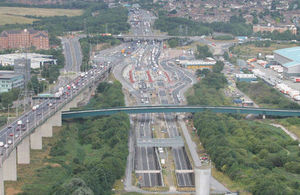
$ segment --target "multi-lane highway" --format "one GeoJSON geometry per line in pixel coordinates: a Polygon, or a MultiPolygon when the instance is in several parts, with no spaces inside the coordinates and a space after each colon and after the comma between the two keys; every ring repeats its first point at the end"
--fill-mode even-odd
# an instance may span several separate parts
{"type": "MultiPolygon", "coordinates": [[[[180,72],[179,82],[179,86],[174,90],[170,99],[173,99],[173,102],[169,102],[168,100],[164,83],[161,83],[161,87],[159,93],[160,103],[166,105],[174,103],[176,104],[180,104],[180,98],[178,98],[179,94],[179,91],[184,88],[185,84],[184,80],[188,81],[192,81],[191,80],[187,78],[180,72]]],[[[185,149],[181,147],[176,147],[178,148],[172,148],[173,156],[176,170],[193,170],[187,155],[185,149]]],[[[169,137],[173,137],[180,136],[180,134],[178,130],[176,122],[175,115],[170,113],[165,113],[164,116],[167,127],[167,131],[169,135],[169,137]]],[[[177,185],[181,187],[185,187],[194,186],[194,174],[192,173],[176,173],[177,183],[177,185]]]]}
{"type": "Polygon", "coordinates": [[[40,125],[44,120],[50,116],[68,102],[75,96],[84,88],[88,86],[100,77],[109,70],[111,66],[104,64],[100,66],[95,66],[94,69],[87,71],[89,72],[82,73],[73,80],[67,85],[59,87],[59,91],[55,91],[55,98],[41,99],[38,103],[34,105],[30,111],[28,111],[18,118],[13,122],[5,127],[0,131],[0,165],[2,165],[3,161],[8,156],[10,151],[16,147],[16,145],[36,127],[40,125]]]}
{"type": "Polygon", "coordinates": [[[79,37],[75,36],[76,37],[66,37],[62,38],[62,42],[64,50],[65,61],[65,65],[63,69],[61,70],[68,72],[80,72],[80,68],[82,63],[82,54],[80,45],[79,41],[79,37]]]}

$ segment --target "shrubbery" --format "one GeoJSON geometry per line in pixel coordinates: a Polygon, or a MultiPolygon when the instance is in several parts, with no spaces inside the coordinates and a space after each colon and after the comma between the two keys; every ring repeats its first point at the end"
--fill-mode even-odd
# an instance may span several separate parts
{"type": "MultiPolygon", "coordinates": [[[[50,151],[51,158],[45,159],[49,165],[43,167],[37,170],[36,177],[32,184],[26,184],[23,188],[24,194],[85,194],[89,195],[96,194],[106,195],[112,193],[111,189],[116,179],[120,179],[125,173],[126,162],[128,153],[128,133],[130,128],[129,115],[122,113],[117,114],[105,117],[89,118],[84,120],[80,119],[75,121],[71,121],[64,125],[64,129],[60,131],[58,140],[55,142],[50,151]]],[[[124,105],[124,96],[122,93],[122,85],[118,82],[112,83],[101,83],[98,87],[96,95],[92,100],[89,106],[93,105],[99,108],[105,106],[124,105]]]]}
{"type": "Polygon", "coordinates": [[[279,129],[268,125],[252,121],[241,120],[231,116],[209,113],[199,113],[194,115],[194,124],[201,142],[209,154],[217,169],[227,174],[234,180],[245,186],[248,190],[254,194],[296,194],[300,193],[299,182],[300,167],[299,166],[300,160],[298,143],[292,140],[279,129]]]}
{"type": "Polygon", "coordinates": [[[269,86],[262,81],[260,81],[257,83],[237,82],[237,87],[242,91],[248,95],[252,100],[258,104],[265,106],[276,108],[295,109],[300,109],[300,105],[290,100],[278,91],[275,89],[269,86]]]}

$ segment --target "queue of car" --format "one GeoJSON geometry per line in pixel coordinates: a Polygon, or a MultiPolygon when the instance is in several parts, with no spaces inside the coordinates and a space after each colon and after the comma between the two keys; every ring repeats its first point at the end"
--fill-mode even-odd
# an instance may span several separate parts
{"type": "Polygon", "coordinates": [[[39,104],[32,106],[31,110],[24,114],[16,121],[15,121],[0,131],[0,156],[3,156],[6,150],[23,136],[24,132],[38,125],[40,121],[42,121],[46,115],[49,115],[55,111],[54,109],[60,104],[65,103],[68,99],[72,99],[74,95],[78,93],[81,88],[93,81],[96,77],[100,76],[107,67],[103,66],[93,66],[93,69],[82,73],[77,77],[69,84],[63,87],[61,87],[54,93],[53,98],[45,99],[40,99],[39,104]]]}

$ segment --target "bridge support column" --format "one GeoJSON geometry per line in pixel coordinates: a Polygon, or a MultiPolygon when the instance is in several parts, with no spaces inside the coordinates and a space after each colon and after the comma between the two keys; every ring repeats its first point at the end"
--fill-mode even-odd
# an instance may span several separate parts
{"type": "Polygon", "coordinates": [[[52,129],[51,118],[49,118],[46,122],[39,127],[37,128],[40,130],[42,138],[43,137],[52,137],[52,129]]]}
{"type": "Polygon", "coordinates": [[[210,165],[204,165],[200,167],[195,167],[195,185],[196,195],[209,195],[210,193],[210,185],[211,169],[210,165]]]}
{"type": "Polygon", "coordinates": [[[65,105],[62,109],[62,111],[69,111],[70,109],[70,104],[69,103],[65,105]]]}
{"type": "Polygon", "coordinates": [[[22,140],[22,141],[17,147],[17,156],[18,164],[30,164],[30,143],[29,145],[30,141],[29,136],[28,136],[26,137],[22,140]]]}
{"type": "Polygon", "coordinates": [[[74,98],[71,102],[70,100],[69,104],[70,105],[69,109],[72,108],[78,107],[77,106],[77,101],[75,100],[79,97],[74,98]]]}
{"type": "Polygon", "coordinates": [[[55,113],[52,117],[52,119],[51,117],[53,124],[52,122],[53,126],[57,126],[59,127],[63,125],[62,124],[61,111],[59,111],[55,113]]]}
{"type": "Polygon", "coordinates": [[[37,150],[41,150],[42,148],[42,136],[40,127],[39,127],[35,129],[35,133],[34,131],[30,136],[30,141],[31,149],[37,150]]]}
{"type": "Polygon", "coordinates": [[[266,115],[262,115],[262,119],[266,119],[266,115]]]}
{"type": "Polygon", "coordinates": [[[16,149],[14,149],[10,154],[8,158],[3,162],[3,177],[4,181],[16,181],[17,179],[17,170],[16,153],[16,149]]]}
{"type": "Polygon", "coordinates": [[[3,167],[0,167],[0,195],[4,195],[5,194],[4,187],[3,171],[3,167]]]}

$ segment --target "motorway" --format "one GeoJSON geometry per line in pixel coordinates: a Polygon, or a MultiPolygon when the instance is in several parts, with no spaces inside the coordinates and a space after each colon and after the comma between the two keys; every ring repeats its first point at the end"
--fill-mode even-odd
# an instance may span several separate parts
{"type": "Polygon", "coordinates": [[[98,79],[106,72],[110,69],[109,65],[96,66],[91,70],[78,76],[67,85],[60,87],[59,91],[55,92],[59,94],[56,98],[40,99],[39,103],[33,106],[33,108],[22,115],[13,122],[5,127],[0,131],[0,166],[2,166],[3,160],[5,160],[11,151],[16,147],[18,143],[45,120],[57,111],[74,97],[82,91],[85,87],[89,85],[98,79]]]}
{"type": "MultiPolygon", "coordinates": [[[[154,42],[133,42],[130,47],[137,49],[131,54],[131,58],[124,62],[121,68],[114,70],[115,77],[122,82],[124,88],[128,90],[139,105],[163,104],[167,104],[170,98],[176,105],[182,101],[179,97],[180,91],[188,84],[192,83],[192,79],[188,78],[184,72],[176,68],[165,65],[165,69],[158,64],[162,44],[154,42]],[[175,74],[180,81],[172,82],[173,86],[169,85],[169,82],[166,76],[169,72],[171,76],[175,74]],[[157,93],[158,98],[157,102],[151,102],[151,97],[153,93],[157,93]],[[151,81],[151,75],[153,76],[153,72],[157,72],[157,80],[151,81]],[[132,81],[129,80],[128,72],[133,72],[132,81]],[[173,93],[164,93],[170,89],[173,93]],[[166,74],[161,74],[163,72],[166,74]]],[[[160,160],[157,149],[153,147],[138,147],[136,146],[134,150],[134,168],[138,173],[136,173],[140,187],[148,187],[161,186],[165,185],[162,179],[160,160]],[[157,173],[151,173],[154,169],[157,173]],[[143,174],[138,172],[142,170],[143,174]]],[[[156,119],[159,115],[147,114],[138,114],[134,120],[135,124],[134,135],[135,139],[140,138],[151,138],[156,136],[153,133],[154,126],[157,122],[156,119]]],[[[135,35],[148,35],[152,34],[151,26],[152,22],[148,12],[141,10],[136,10],[129,15],[132,27],[131,32],[135,35]]],[[[172,148],[172,155],[174,159],[175,169],[182,170],[192,170],[191,164],[187,156],[185,148],[172,148]]],[[[194,177],[193,173],[176,173],[176,182],[179,187],[189,187],[194,186],[194,177]]],[[[171,114],[166,114],[163,120],[168,131],[168,136],[172,137],[180,135],[178,131],[176,121],[174,123],[175,115],[171,114]]]]}
{"type": "Polygon", "coordinates": [[[62,39],[62,43],[64,51],[65,61],[65,65],[63,69],[60,71],[69,72],[80,72],[80,68],[82,63],[82,54],[80,45],[79,41],[79,37],[63,37],[62,39]]]}

